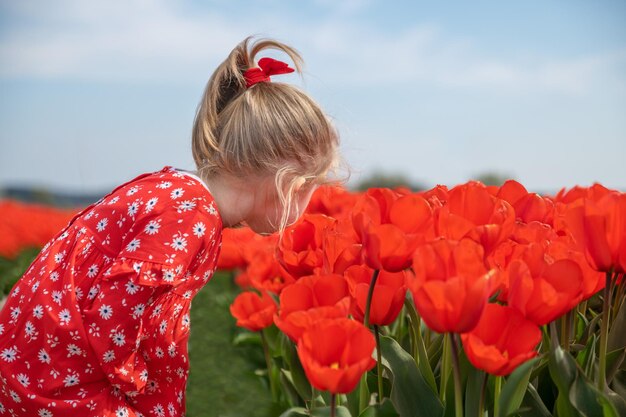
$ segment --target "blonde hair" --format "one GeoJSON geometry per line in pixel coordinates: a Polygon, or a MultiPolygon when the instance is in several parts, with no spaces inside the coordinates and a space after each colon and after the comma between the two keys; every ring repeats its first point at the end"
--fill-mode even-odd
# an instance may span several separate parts
{"type": "Polygon", "coordinates": [[[283,210],[278,230],[282,233],[290,217],[295,189],[305,181],[322,182],[326,173],[335,166],[338,156],[338,135],[323,111],[308,95],[292,85],[278,82],[260,82],[248,88],[243,74],[248,69],[256,66],[255,58],[260,51],[271,49],[282,51],[292,60],[296,71],[301,74],[302,59],[299,53],[291,47],[272,39],[262,39],[254,41],[249,36],[235,47],[225,61],[221,63],[209,79],[195,117],[192,138],[193,155],[200,177],[206,179],[216,174],[226,174],[236,177],[274,175],[275,184],[283,210]]]}

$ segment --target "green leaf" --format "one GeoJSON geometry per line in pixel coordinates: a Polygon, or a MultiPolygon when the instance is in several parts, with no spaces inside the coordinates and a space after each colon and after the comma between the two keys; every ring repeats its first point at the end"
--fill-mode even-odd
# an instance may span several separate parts
{"type": "Polygon", "coordinates": [[[455,402],[454,379],[452,373],[452,369],[450,369],[450,373],[447,380],[445,390],[445,400],[443,404],[444,410],[442,417],[455,417],[456,413],[455,406],[455,402]]]}
{"type": "Polygon", "coordinates": [[[611,402],[593,385],[585,379],[581,372],[576,378],[571,388],[569,395],[569,399],[572,405],[582,414],[586,417],[619,417],[615,408],[611,402]]]}
{"type": "Polygon", "coordinates": [[[398,343],[393,339],[386,336],[380,337],[383,366],[389,370],[393,379],[392,383],[391,400],[395,408],[402,417],[437,417],[442,415],[443,411],[443,407],[438,398],[419,371],[412,356],[402,349],[398,343]]]}
{"type": "Polygon", "coordinates": [[[567,396],[559,394],[556,401],[556,415],[559,417],[582,417],[571,404],[568,399],[567,396]]]}
{"type": "Polygon", "coordinates": [[[579,366],[584,370],[585,374],[591,377],[592,376],[594,361],[595,361],[596,353],[595,355],[597,341],[597,337],[594,333],[588,340],[587,344],[583,350],[578,353],[576,360],[579,366]]]}
{"type": "Polygon", "coordinates": [[[287,338],[287,340],[283,342],[283,352],[291,373],[293,384],[299,395],[306,401],[310,401],[312,397],[313,391],[312,387],[307,378],[296,351],[294,344],[287,338]]]}
{"type": "Polygon", "coordinates": [[[558,417],[580,416],[572,405],[569,399],[570,388],[575,381],[577,372],[576,363],[569,353],[562,350],[558,344],[553,339],[550,354],[550,360],[548,365],[551,378],[557,387],[559,393],[556,400],[556,406],[558,417]]]}
{"type": "Polygon", "coordinates": [[[327,405],[330,401],[330,397],[327,392],[323,391],[316,391],[318,390],[314,391],[314,396],[312,400],[312,406],[313,408],[318,407],[322,407],[327,406],[327,405]]]}
{"type": "Polygon", "coordinates": [[[426,381],[430,386],[435,393],[437,393],[437,387],[435,379],[424,344],[422,337],[418,337],[417,343],[418,347],[418,356],[419,368],[426,381]]]}
{"type": "Polygon", "coordinates": [[[533,366],[539,361],[539,358],[534,358],[522,364],[515,369],[507,379],[502,389],[499,402],[499,417],[502,416],[502,417],[510,415],[518,409],[524,398],[533,366]]]}
{"type": "Polygon", "coordinates": [[[305,417],[309,416],[308,410],[305,408],[299,407],[295,407],[287,410],[279,416],[282,417],[305,417]]]}
{"type": "Polygon", "coordinates": [[[575,333],[575,337],[577,341],[581,341],[585,330],[589,324],[589,322],[587,319],[581,312],[578,311],[576,312],[577,318],[575,333]]]}
{"type": "MultiPolygon", "coordinates": [[[[293,343],[285,333],[279,331],[278,336],[276,341],[276,345],[274,353],[274,357],[281,357],[286,359],[288,357],[289,353],[285,351],[289,346],[290,344],[293,345],[293,343]]],[[[274,327],[278,328],[275,325],[274,327]]]]}
{"type": "Polygon", "coordinates": [[[549,367],[551,377],[559,389],[559,391],[567,392],[574,381],[576,377],[577,370],[575,361],[570,354],[565,352],[556,342],[551,349],[549,367]]]}
{"type": "Polygon", "coordinates": [[[569,353],[563,351],[558,344],[554,344],[551,348],[549,368],[551,377],[558,388],[559,392],[556,403],[556,410],[559,417],[579,416],[590,417],[619,417],[616,407],[607,395],[599,391],[586,377],[573,358],[569,353]]]}
{"type": "Polygon", "coordinates": [[[543,402],[535,387],[531,384],[529,384],[526,393],[522,402],[522,405],[526,411],[519,413],[522,415],[527,415],[533,417],[552,417],[552,415],[543,402]]]}
{"type": "MultiPolygon", "coordinates": [[[[313,417],[330,417],[331,413],[331,407],[327,406],[328,407],[322,407],[316,408],[312,410],[310,415],[313,417]]],[[[341,406],[337,406],[335,410],[335,417],[352,417],[349,411],[346,407],[341,406]]]]}
{"type": "Polygon", "coordinates": [[[415,359],[422,374],[435,393],[437,393],[437,386],[434,375],[425,345],[423,335],[421,329],[421,321],[415,308],[414,304],[411,300],[412,296],[407,291],[407,299],[403,308],[406,309],[410,319],[410,324],[413,329],[415,338],[412,341],[415,345],[417,352],[415,359]]]}
{"type": "Polygon", "coordinates": [[[481,399],[483,383],[487,377],[484,371],[479,370],[473,367],[471,367],[468,372],[467,381],[465,388],[465,417],[480,417],[478,410],[480,399],[481,399]]]}
{"type": "Polygon", "coordinates": [[[258,332],[243,331],[237,334],[233,339],[233,346],[247,346],[249,345],[260,346],[262,345],[261,337],[258,332]]]}
{"type": "Polygon", "coordinates": [[[435,369],[439,363],[443,352],[443,342],[444,338],[442,334],[436,334],[433,332],[431,337],[430,344],[427,348],[427,356],[429,360],[431,369],[435,369]]]}
{"type": "Polygon", "coordinates": [[[358,416],[361,409],[359,402],[359,396],[361,384],[361,380],[357,385],[355,389],[349,393],[346,394],[346,404],[349,409],[350,413],[354,416],[358,416]]]}
{"type": "Polygon", "coordinates": [[[280,340],[279,336],[281,333],[275,325],[270,326],[265,328],[261,331],[264,333],[268,346],[273,357],[276,357],[278,352],[280,352],[280,340]]]}
{"type": "Polygon", "coordinates": [[[585,329],[582,336],[581,340],[588,340],[588,339],[591,335],[595,333],[595,328],[598,324],[602,316],[601,314],[598,314],[591,320],[585,329]]]}
{"type": "Polygon", "coordinates": [[[367,407],[358,417],[397,417],[399,416],[392,404],[388,399],[384,399],[381,405],[377,404],[367,407]]]}
{"type": "Polygon", "coordinates": [[[294,386],[292,376],[290,372],[284,369],[280,369],[280,381],[283,388],[283,392],[291,406],[302,405],[304,404],[300,399],[300,397],[294,386]]]}
{"type": "Polygon", "coordinates": [[[610,327],[608,339],[608,351],[613,351],[622,348],[626,347],[626,331],[623,330],[626,329],[626,302],[623,302],[617,314],[614,322],[610,323],[610,327]]]}
{"type": "Polygon", "coordinates": [[[610,389],[606,389],[605,395],[615,408],[619,416],[626,416],[626,396],[618,394],[610,389]]]}
{"type": "MultiPolygon", "coordinates": [[[[531,374],[530,380],[533,381],[540,375],[544,372],[547,371],[549,360],[549,355],[547,354],[541,354],[539,363],[535,364],[531,374]]],[[[545,351],[548,352],[548,350],[545,351]]]]}
{"type": "Polygon", "coordinates": [[[615,374],[620,367],[624,360],[626,356],[626,349],[622,348],[607,353],[606,360],[606,378],[607,384],[610,384],[615,374]]]}

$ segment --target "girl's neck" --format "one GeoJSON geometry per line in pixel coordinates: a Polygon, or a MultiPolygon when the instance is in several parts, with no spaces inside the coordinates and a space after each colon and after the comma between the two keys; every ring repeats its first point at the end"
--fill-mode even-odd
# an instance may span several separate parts
{"type": "Polygon", "coordinates": [[[254,194],[245,182],[235,178],[216,175],[204,180],[216,204],[221,217],[224,227],[231,227],[240,224],[247,216],[252,209],[254,202],[254,194]]]}

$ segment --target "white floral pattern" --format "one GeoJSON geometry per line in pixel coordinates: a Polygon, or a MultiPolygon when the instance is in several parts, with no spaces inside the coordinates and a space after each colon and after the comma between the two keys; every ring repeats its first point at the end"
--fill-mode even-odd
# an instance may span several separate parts
{"type": "Polygon", "coordinates": [[[185,391],[189,365],[187,349],[190,301],[214,272],[221,242],[221,220],[208,189],[199,181],[168,166],[159,171],[143,174],[122,185],[80,213],[47,244],[14,288],[0,314],[0,406],[1,414],[52,417],[81,415],[133,417],[138,416],[183,416],[185,408],[185,391]],[[207,280],[193,279],[203,275],[207,280]]]}

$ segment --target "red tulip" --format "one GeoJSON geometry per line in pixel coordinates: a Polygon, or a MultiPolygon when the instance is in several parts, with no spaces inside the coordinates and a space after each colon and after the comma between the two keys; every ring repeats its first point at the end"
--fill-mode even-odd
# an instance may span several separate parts
{"type": "Polygon", "coordinates": [[[318,187],[312,196],[305,213],[316,214],[323,214],[336,219],[347,217],[359,196],[358,193],[351,192],[341,187],[329,185],[318,187]]]}
{"type": "Polygon", "coordinates": [[[449,193],[447,203],[437,211],[436,231],[438,235],[449,239],[458,240],[467,237],[481,244],[487,254],[491,253],[498,244],[506,240],[512,232],[515,224],[515,212],[509,203],[492,195],[484,185],[478,182],[470,182],[453,188],[449,193]]]}
{"type": "Polygon", "coordinates": [[[488,300],[496,271],[495,269],[488,270],[485,266],[483,249],[481,245],[469,239],[454,241],[442,239],[421,246],[416,250],[413,262],[415,278],[408,281],[408,286],[413,296],[416,307],[429,327],[439,333],[453,332],[460,333],[470,331],[477,323],[488,300]]]}
{"type": "MultiPolygon", "coordinates": [[[[576,262],[581,269],[582,275],[582,300],[590,297],[604,286],[604,275],[592,269],[586,260],[584,254],[580,251],[571,237],[557,233],[553,228],[546,224],[534,221],[527,224],[523,223],[517,223],[511,238],[498,246],[488,258],[490,265],[500,268],[499,294],[498,299],[505,302],[508,298],[509,284],[509,266],[514,259],[522,259],[526,256],[530,256],[527,252],[532,251],[536,253],[530,257],[536,259],[535,263],[545,257],[546,262],[552,263],[558,260],[570,260],[576,262]]],[[[577,275],[572,278],[574,285],[578,285],[577,275]]]]}
{"type": "MultiPolygon", "coordinates": [[[[373,294],[370,307],[369,323],[382,326],[391,324],[397,317],[404,303],[406,292],[406,278],[409,272],[405,271],[393,273],[381,270],[378,275],[373,294]]],[[[363,265],[349,267],[345,272],[345,277],[347,281],[352,299],[352,306],[351,311],[353,316],[359,321],[363,321],[370,284],[374,270],[363,265]]]]}
{"type": "Polygon", "coordinates": [[[359,240],[354,231],[350,219],[345,218],[338,221],[330,228],[326,230],[323,239],[323,262],[322,273],[331,273],[342,274],[349,267],[353,265],[360,264],[362,260],[362,246],[359,242],[359,240]]]}
{"type": "Polygon", "coordinates": [[[241,271],[235,276],[234,280],[236,284],[240,289],[244,290],[253,289],[254,287],[250,278],[246,271],[241,271]]]}
{"type": "Polygon", "coordinates": [[[449,192],[448,188],[444,185],[437,185],[431,189],[420,193],[419,194],[427,200],[433,208],[438,208],[442,206],[448,200],[449,192]]]}
{"type": "Polygon", "coordinates": [[[299,277],[313,274],[323,266],[323,257],[322,242],[325,231],[333,226],[336,222],[334,218],[319,214],[305,214],[297,223],[289,227],[285,232],[283,238],[280,242],[279,247],[278,257],[288,272],[294,276],[299,277]]]}
{"type": "Polygon", "coordinates": [[[603,288],[605,284],[605,276],[603,273],[593,269],[587,260],[584,253],[577,248],[574,243],[570,242],[562,238],[552,242],[546,247],[546,256],[555,260],[568,259],[577,263],[581,270],[583,282],[582,283],[582,301],[588,299],[603,288]]]}
{"type": "Polygon", "coordinates": [[[604,272],[613,271],[621,273],[626,273],[626,194],[615,192],[608,192],[596,201],[589,198],[580,199],[561,208],[559,218],[555,220],[557,228],[570,232],[581,249],[586,255],[589,262],[596,270],[604,272]]]}
{"type": "Polygon", "coordinates": [[[354,206],[352,218],[357,235],[361,235],[364,231],[365,226],[369,223],[378,224],[385,224],[390,222],[390,212],[393,202],[399,198],[400,194],[388,188],[371,188],[364,193],[354,206]]]}
{"type": "Polygon", "coordinates": [[[304,277],[284,289],[280,296],[280,313],[274,317],[274,321],[278,328],[286,334],[292,340],[297,342],[303,331],[313,323],[323,318],[332,318],[347,317],[349,309],[349,293],[346,281],[339,275],[330,274],[304,277]]]}
{"type": "Polygon", "coordinates": [[[255,234],[249,227],[243,227],[241,228],[224,228],[222,234],[222,244],[218,261],[217,269],[224,270],[230,270],[238,268],[245,268],[247,264],[244,254],[244,249],[249,241],[254,239],[255,234]]]}
{"type": "Polygon", "coordinates": [[[415,236],[408,236],[393,224],[384,224],[382,225],[368,227],[366,232],[362,237],[362,241],[366,264],[372,268],[394,272],[400,271],[410,266],[412,255],[420,242],[415,236]]]}
{"type": "Polygon", "coordinates": [[[231,305],[230,310],[231,314],[237,319],[237,326],[246,328],[252,331],[257,331],[270,326],[273,322],[273,317],[277,309],[275,301],[264,291],[260,297],[256,292],[250,291],[239,294],[231,305]]]}
{"type": "Polygon", "coordinates": [[[557,194],[555,198],[556,202],[567,204],[571,203],[579,199],[584,198],[596,201],[600,199],[604,196],[614,191],[605,187],[600,184],[596,183],[589,187],[576,186],[569,190],[561,189],[557,194]]]}
{"type": "Polygon", "coordinates": [[[391,206],[389,213],[389,217],[390,223],[396,226],[407,235],[420,235],[422,240],[430,240],[435,237],[431,206],[426,199],[417,193],[400,196],[391,206]]]}
{"type": "Polygon", "coordinates": [[[410,266],[413,252],[418,245],[426,240],[434,237],[434,230],[432,226],[432,210],[426,199],[417,194],[400,195],[388,189],[370,189],[356,205],[352,219],[355,231],[360,238],[364,248],[364,259],[368,266],[375,269],[382,269],[392,272],[398,272],[410,266]]]}
{"type": "Polygon", "coordinates": [[[284,269],[275,258],[271,252],[267,251],[259,251],[250,261],[249,265],[245,271],[252,285],[257,289],[261,291],[269,291],[278,294],[287,286],[296,281],[295,278],[284,269]]]}
{"type": "Polygon", "coordinates": [[[578,304],[582,298],[583,277],[581,268],[574,260],[563,259],[548,263],[545,256],[545,251],[537,244],[532,244],[520,259],[513,260],[509,267],[509,288],[508,301],[509,305],[516,308],[529,319],[538,325],[544,325],[561,316],[578,304]]]}
{"type": "Polygon", "coordinates": [[[508,180],[499,189],[496,196],[508,202],[514,208],[516,217],[526,223],[533,221],[539,221],[545,223],[551,224],[554,210],[554,204],[552,200],[534,193],[530,193],[519,183],[513,180],[508,180]]]}
{"type": "Polygon", "coordinates": [[[298,345],[298,354],[306,375],[310,382],[317,389],[336,393],[348,393],[354,390],[363,374],[374,367],[375,363],[372,354],[375,348],[375,342],[373,334],[360,323],[344,318],[332,320],[323,320],[311,326],[303,333],[298,345]]]}
{"type": "Polygon", "coordinates": [[[515,308],[493,304],[488,304],[475,328],[471,331],[461,335],[464,350],[470,362],[476,367],[494,375],[501,376],[508,375],[522,363],[537,355],[536,347],[541,339],[541,332],[537,325],[528,320],[515,308]]]}

